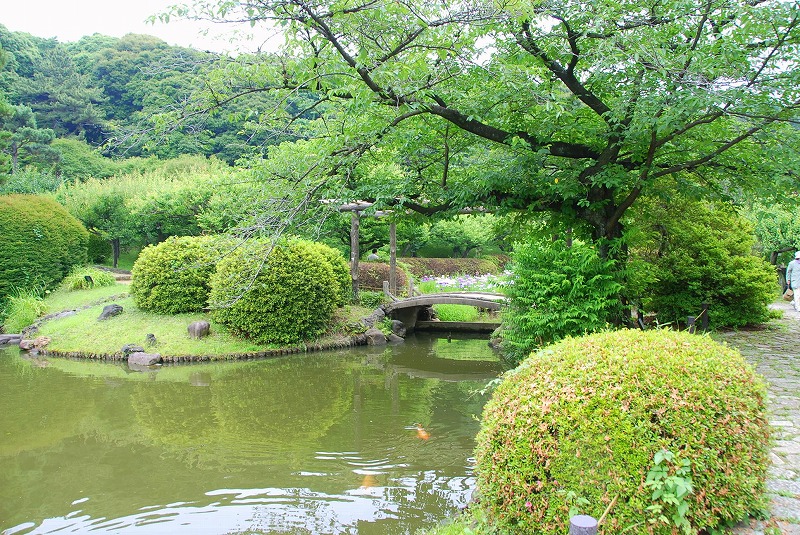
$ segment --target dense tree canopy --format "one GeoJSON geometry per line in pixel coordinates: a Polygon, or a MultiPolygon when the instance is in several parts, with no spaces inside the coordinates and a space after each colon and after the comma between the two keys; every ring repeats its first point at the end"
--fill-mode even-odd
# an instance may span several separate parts
{"type": "Polygon", "coordinates": [[[395,203],[426,213],[468,207],[552,212],[581,223],[592,239],[620,237],[624,213],[643,193],[666,181],[703,198],[729,196],[759,189],[783,190],[796,154],[781,147],[796,144],[797,131],[788,125],[800,106],[798,56],[800,7],[785,1],[692,0],[599,2],[427,2],[371,0],[262,0],[231,3],[214,0],[173,9],[172,15],[278,26],[287,34],[286,46],[278,53],[232,60],[209,81],[204,98],[196,101],[187,116],[261,90],[289,96],[308,90],[319,96],[312,109],[325,113],[322,121],[297,113],[275,113],[273,126],[315,139],[293,149],[310,154],[305,166],[290,170],[295,178],[314,188],[323,181],[352,196],[373,199],[384,205],[395,203]]]}
{"type": "MultiPolygon", "coordinates": [[[[16,149],[9,139],[23,140],[28,146],[25,156],[36,156],[19,161],[19,171],[31,164],[36,170],[63,175],[66,179],[83,178],[85,169],[77,169],[71,165],[52,167],[61,160],[75,161],[85,156],[87,147],[74,143],[61,144],[55,151],[46,152],[49,140],[55,138],[81,141],[106,157],[154,156],[165,160],[185,154],[215,156],[231,165],[246,154],[261,155],[267,146],[281,140],[294,139],[261,128],[257,117],[266,110],[284,107],[295,110],[307,107],[308,95],[299,95],[288,101],[276,100],[272,95],[257,92],[237,100],[217,113],[196,115],[180,123],[162,120],[159,114],[181,108],[205,82],[208,73],[220,58],[217,54],[169,45],[155,36],[131,34],[118,38],[95,34],[68,44],[11,31],[0,25],[0,93],[5,104],[0,107],[0,141],[3,145],[0,157],[0,175],[11,173],[11,153],[16,149]],[[14,106],[18,112],[13,114],[7,106],[14,106]],[[75,168],[79,174],[69,174],[75,168]]],[[[104,170],[95,177],[108,175],[104,170]]]]}

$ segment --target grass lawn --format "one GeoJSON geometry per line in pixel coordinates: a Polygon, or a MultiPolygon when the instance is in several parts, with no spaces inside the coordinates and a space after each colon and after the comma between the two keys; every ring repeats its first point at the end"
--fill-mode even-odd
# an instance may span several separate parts
{"type": "MultiPolygon", "coordinates": [[[[226,328],[214,322],[204,313],[163,315],[146,312],[138,309],[128,294],[129,286],[122,284],[110,286],[69,292],[60,290],[47,296],[45,304],[49,313],[76,309],[77,313],[67,317],[45,321],[39,328],[38,335],[52,338],[46,349],[65,352],[102,353],[117,353],[126,344],[142,345],[148,352],[156,352],[166,356],[207,356],[223,359],[228,355],[261,351],[279,347],[274,345],[260,345],[236,337],[229,333],[226,328]],[[211,335],[199,340],[189,338],[187,328],[190,322],[204,320],[211,322],[211,335]],[[121,314],[103,321],[97,320],[104,306],[113,303],[120,304],[125,311],[121,314]],[[154,334],[158,343],[153,347],[147,347],[144,340],[147,334],[154,334]]],[[[371,310],[359,307],[349,306],[337,310],[328,333],[310,343],[332,342],[347,336],[347,323],[368,315],[371,310]]]]}

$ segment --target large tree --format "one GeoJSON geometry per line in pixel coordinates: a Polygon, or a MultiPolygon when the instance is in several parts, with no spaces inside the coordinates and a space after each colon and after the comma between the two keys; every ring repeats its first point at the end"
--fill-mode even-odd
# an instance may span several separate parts
{"type": "Polygon", "coordinates": [[[301,91],[317,95],[316,101],[297,113],[272,113],[284,132],[291,130],[313,140],[298,145],[293,151],[310,151],[307,166],[286,171],[314,188],[324,182],[336,189],[318,192],[378,200],[377,206],[397,204],[425,213],[469,207],[553,212],[571,221],[596,241],[620,237],[624,212],[644,193],[668,181],[699,197],[739,195],[759,189],[786,190],[792,163],[780,145],[798,132],[787,125],[800,105],[798,57],[800,10],[797,3],[780,0],[642,0],[551,1],[282,0],[210,1],[175,8],[168,16],[251,22],[286,34],[285,45],[279,52],[231,59],[227,69],[210,78],[186,118],[255,92],[270,91],[289,97],[301,91]],[[403,169],[380,179],[371,169],[390,163],[403,169]],[[307,117],[310,109],[324,113],[322,120],[307,117]]]}

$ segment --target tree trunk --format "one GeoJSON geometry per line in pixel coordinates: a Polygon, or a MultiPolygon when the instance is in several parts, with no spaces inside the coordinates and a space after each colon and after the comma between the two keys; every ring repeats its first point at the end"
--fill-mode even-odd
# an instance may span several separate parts
{"type": "Polygon", "coordinates": [[[116,268],[118,267],[118,262],[120,254],[120,238],[115,238],[111,240],[113,255],[113,267],[116,268]]]}
{"type": "Polygon", "coordinates": [[[10,146],[11,156],[11,173],[12,175],[17,173],[19,169],[18,157],[19,147],[18,143],[15,141],[13,141],[10,146]]]}

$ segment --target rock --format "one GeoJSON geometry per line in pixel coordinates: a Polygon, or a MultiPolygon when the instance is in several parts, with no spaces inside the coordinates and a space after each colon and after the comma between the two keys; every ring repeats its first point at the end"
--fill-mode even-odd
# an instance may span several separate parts
{"type": "Polygon", "coordinates": [[[98,321],[104,320],[114,316],[118,315],[123,312],[123,307],[117,304],[111,304],[104,307],[102,312],[98,318],[98,321]]]}
{"type": "Polygon", "coordinates": [[[144,353],[145,350],[142,346],[134,344],[126,344],[121,348],[120,352],[126,357],[130,356],[133,353],[144,353]]]}
{"type": "Polygon", "coordinates": [[[155,335],[151,333],[148,333],[145,338],[145,344],[149,346],[154,346],[158,343],[157,342],[155,335]]]}
{"type": "Polygon", "coordinates": [[[392,333],[387,336],[388,343],[402,343],[405,341],[404,338],[393,333],[392,333]]]}
{"type": "Polygon", "coordinates": [[[364,326],[368,328],[373,327],[377,323],[381,322],[386,316],[385,311],[379,307],[374,310],[370,315],[362,319],[361,322],[364,326]]]}
{"type": "Polygon", "coordinates": [[[29,351],[33,349],[34,349],[34,341],[29,339],[21,339],[19,342],[19,346],[20,350],[29,351]]]}
{"type": "Polygon", "coordinates": [[[382,332],[375,327],[370,328],[364,333],[367,339],[367,344],[372,346],[385,345],[387,342],[386,336],[382,332]]]}
{"type": "Polygon", "coordinates": [[[200,320],[202,321],[196,321],[189,324],[187,329],[190,338],[196,339],[200,339],[205,337],[209,335],[210,329],[210,323],[207,321],[200,320]]]}
{"type": "Polygon", "coordinates": [[[404,323],[398,320],[392,320],[391,325],[392,333],[400,337],[404,337],[407,330],[404,323]]]}
{"type": "Polygon", "coordinates": [[[22,339],[22,334],[2,334],[0,337],[0,346],[4,345],[15,344],[19,344],[22,339]]]}
{"type": "Polygon", "coordinates": [[[153,354],[141,352],[133,352],[128,357],[128,364],[131,364],[141,366],[149,366],[163,362],[160,354],[153,354]]]}
{"type": "Polygon", "coordinates": [[[23,338],[29,339],[28,338],[32,339],[39,331],[38,326],[34,325],[30,325],[22,329],[21,333],[23,338]]]}
{"type": "Polygon", "coordinates": [[[36,338],[33,342],[33,346],[38,349],[44,348],[45,347],[51,342],[51,338],[45,336],[41,336],[36,338]]]}

